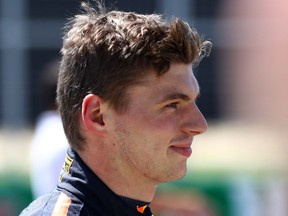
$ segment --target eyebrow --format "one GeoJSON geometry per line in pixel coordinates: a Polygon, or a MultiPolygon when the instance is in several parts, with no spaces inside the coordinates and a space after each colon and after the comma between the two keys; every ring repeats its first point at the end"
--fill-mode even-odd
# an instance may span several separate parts
{"type": "MultiPolygon", "coordinates": [[[[169,94],[162,99],[162,103],[163,102],[171,100],[180,99],[187,102],[188,101],[192,100],[188,95],[181,93],[171,93],[173,94],[169,94]]],[[[195,100],[200,97],[200,92],[199,92],[196,97],[195,100]]]]}

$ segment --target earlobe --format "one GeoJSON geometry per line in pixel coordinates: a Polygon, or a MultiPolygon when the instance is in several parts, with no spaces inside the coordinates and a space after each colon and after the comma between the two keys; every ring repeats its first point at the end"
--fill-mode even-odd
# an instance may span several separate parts
{"type": "Polygon", "coordinates": [[[92,94],[88,94],[83,100],[82,105],[82,119],[83,123],[86,128],[86,130],[92,131],[95,133],[103,133],[105,130],[105,124],[103,120],[102,105],[102,101],[100,97],[96,95],[92,94]]]}

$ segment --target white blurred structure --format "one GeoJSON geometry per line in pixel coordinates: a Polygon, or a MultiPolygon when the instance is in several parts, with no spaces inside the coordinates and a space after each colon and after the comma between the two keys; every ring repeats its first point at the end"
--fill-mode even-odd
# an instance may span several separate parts
{"type": "Polygon", "coordinates": [[[34,198],[49,192],[55,187],[56,187],[61,169],[64,162],[65,157],[68,143],[63,130],[62,123],[61,119],[59,115],[56,111],[46,111],[41,114],[37,123],[34,135],[32,142],[30,151],[31,173],[31,185],[34,198]]]}

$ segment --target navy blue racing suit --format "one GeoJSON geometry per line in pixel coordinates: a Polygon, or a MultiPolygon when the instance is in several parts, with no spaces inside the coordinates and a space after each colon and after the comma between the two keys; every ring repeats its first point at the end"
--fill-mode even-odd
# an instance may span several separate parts
{"type": "Polygon", "coordinates": [[[75,216],[145,216],[152,216],[148,203],[143,202],[123,197],[117,195],[102,182],[82,160],[76,152],[71,149],[68,149],[64,164],[59,178],[59,182],[56,188],[52,192],[41,197],[32,202],[27,208],[23,210],[20,216],[75,216]]]}

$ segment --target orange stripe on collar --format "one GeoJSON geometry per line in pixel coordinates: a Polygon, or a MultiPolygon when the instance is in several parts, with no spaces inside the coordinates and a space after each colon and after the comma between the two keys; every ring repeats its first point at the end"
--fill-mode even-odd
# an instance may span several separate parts
{"type": "Polygon", "coordinates": [[[147,205],[143,205],[145,206],[137,206],[137,211],[143,214],[145,210],[147,207],[147,205]]]}
{"type": "Polygon", "coordinates": [[[52,213],[51,216],[67,216],[69,207],[71,203],[71,199],[65,194],[62,191],[60,195],[58,198],[52,213]]]}

